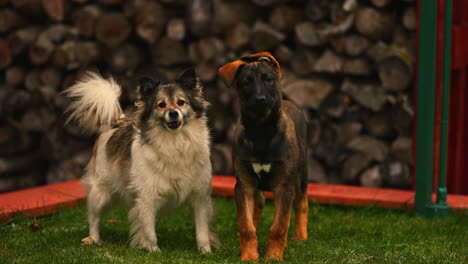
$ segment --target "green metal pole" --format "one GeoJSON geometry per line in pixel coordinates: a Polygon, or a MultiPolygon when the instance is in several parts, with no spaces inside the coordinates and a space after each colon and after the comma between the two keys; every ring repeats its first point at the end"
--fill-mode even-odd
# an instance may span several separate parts
{"type": "Polygon", "coordinates": [[[420,0],[419,39],[418,74],[418,88],[416,147],[416,184],[415,207],[417,215],[427,216],[429,213],[429,208],[432,203],[431,201],[433,166],[434,111],[435,97],[436,56],[437,13],[437,0],[420,0]]]}
{"type": "Polygon", "coordinates": [[[444,50],[443,54],[444,58],[443,63],[443,72],[442,110],[441,130],[440,147],[440,158],[439,162],[440,166],[439,177],[439,185],[437,189],[437,198],[436,203],[433,207],[434,216],[444,217],[450,213],[450,208],[447,204],[446,176],[447,166],[447,152],[448,130],[449,109],[450,97],[451,48],[452,18],[453,7],[452,0],[445,0],[444,29],[444,50]]]}

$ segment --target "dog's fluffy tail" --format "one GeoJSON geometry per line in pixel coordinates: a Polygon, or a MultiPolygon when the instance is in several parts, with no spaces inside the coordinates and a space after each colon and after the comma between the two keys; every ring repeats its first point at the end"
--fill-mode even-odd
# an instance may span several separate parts
{"type": "Polygon", "coordinates": [[[91,72],[87,72],[77,83],[64,91],[65,95],[73,100],[67,111],[71,113],[67,121],[77,120],[84,129],[89,132],[102,132],[108,128],[124,114],[119,103],[119,99],[121,92],[121,87],[111,78],[105,79],[98,74],[91,72]]]}

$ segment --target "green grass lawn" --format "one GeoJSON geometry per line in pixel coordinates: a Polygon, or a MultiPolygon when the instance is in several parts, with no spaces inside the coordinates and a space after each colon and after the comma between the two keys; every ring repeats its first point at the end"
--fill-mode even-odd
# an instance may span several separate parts
{"type": "MultiPolygon", "coordinates": [[[[86,211],[85,206],[64,210],[52,215],[40,217],[35,220],[41,229],[34,231],[31,225],[32,219],[18,217],[0,225],[0,263],[128,263],[237,263],[240,256],[234,200],[217,197],[214,201],[217,214],[213,226],[223,244],[221,249],[215,250],[212,254],[204,255],[196,250],[193,222],[188,207],[162,217],[156,224],[159,245],[162,251],[150,254],[128,246],[128,232],[129,226],[126,216],[126,209],[116,204],[102,222],[101,235],[104,242],[101,246],[96,245],[80,246],[80,240],[87,236],[86,211]]],[[[453,215],[443,220],[430,220],[414,216],[412,212],[381,209],[326,206],[311,203],[309,218],[309,241],[303,243],[290,241],[286,250],[284,263],[464,263],[468,263],[468,215],[453,215]]],[[[258,233],[260,253],[264,257],[267,245],[267,233],[273,219],[273,207],[270,201],[266,207],[258,233]]]]}

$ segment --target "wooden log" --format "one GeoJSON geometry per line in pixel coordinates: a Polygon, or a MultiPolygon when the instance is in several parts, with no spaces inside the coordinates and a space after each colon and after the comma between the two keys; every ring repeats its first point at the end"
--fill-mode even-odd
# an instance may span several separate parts
{"type": "Polygon", "coordinates": [[[138,10],[135,17],[135,22],[137,35],[145,41],[150,44],[154,44],[159,38],[161,34],[164,29],[166,21],[164,9],[163,9],[162,5],[157,2],[153,1],[149,1],[142,5],[138,10]]]}
{"type": "Polygon", "coordinates": [[[281,44],[275,48],[275,49],[273,53],[276,59],[281,62],[282,65],[286,65],[289,64],[294,54],[292,50],[287,45],[281,44]]]}
{"type": "Polygon", "coordinates": [[[49,17],[51,19],[56,22],[61,21],[64,19],[64,11],[65,13],[64,6],[64,1],[62,0],[42,0],[42,7],[45,11],[45,12],[49,17]]]}
{"type": "Polygon", "coordinates": [[[46,107],[38,107],[40,108],[29,109],[25,112],[21,118],[21,123],[26,130],[34,132],[40,132],[44,133],[49,130],[56,120],[56,117],[54,113],[46,107]]]}
{"type": "Polygon", "coordinates": [[[305,10],[305,14],[311,21],[316,22],[323,20],[329,14],[331,1],[325,0],[309,0],[306,5],[305,10]]]}
{"type": "Polygon", "coordinates": [[[186,33],[186,26],[184,20],[180,18],[173,18],[169,20],[166,31],[169,38],[175,40],[180,41],[184,39],[185,39],[186,33]]]}
{"type": "Polygon", "coordinates": [[[332,83],[325,79],[313,78],[315,79],[303,80],[298,80],[282,88],[284,95],[288,97],[292,101],[301,106],[303,106],[317,110],[322,102],[333,89],[332,83]]]}
{"type": "Polygon", "coordinates": [[[51,61],[52,65],[56,67],[61,69],[65,69],[69,63],[69,61],[67,53],[60,47],[56,47],[52,53],[51,57],[51,61]]]}
{"type": "Polygon", "coordinates": [[[380,138],[388,138],[394,135],[395,131],[391,123],[391,109],[385,108],[383,110],[375,113],[371,113],[367,119],[365,125],[366,123],[366,128],[370,135],[380,138]]]}
{"type": "Polygon", "coordinates": [[[321,164],[313,157],[312,152],[309,151],[308,159],[307,163],[308,169],[308,182],[321,183],[326,183],[328,182],[326,173],[321,164]]]}
{"type": "Polygon", "coordinates": [[[41,0],[10,0],[11,5],[15,8],[14,9],[27,16],[40,17],[43,13],[43,12],[41,4],[41,0]]]}
{"type": "Polygon", "coordinates": [[[142,62],[142,55],[139,49],[135,46],[130,43],[127,43],[119,47],[112,51],[111,55],[108,58],[110,59],[108,63],[113,71],[118,72],[132,71],[138,67],[142,62]]]}
{"type": "Polygon", "coordinates": [[[213,63],[208,61],[204,61],[199,63],[198,63],[196,67],[195,67],[197,74],[201,81],[205,82],[214,81],[217,75],[217,71],[218,67],[213,63]]]}
{"type": "Polygon", "coordinates": [[[188,22],[189,30],[191,34],[198,37],[202,37],[206,36],[211,33],[211,29],[213,24],[214,16],[214,4],[212,0],[194,0],[189,2],[188,7],[188,12],[187,10],[188,19],[187,17],[188,22]]]}
{"type": "Polygon", "coordinates": [[[412,135],[412,124],[414,116],[413,108],[410,106],[405,106],[405,104],[399,103],[392,105],[391,115],[392,119],[391,118],[392,125],[399,135],[402,136],[411,137],[412,135]]]}
{"type": "Polygon", "coordinates": [[[187,62],[187,58],[185,49],[183,45],[179,41],[175,41],[166,37],[162,37],[151,49],[152,53],[152,59],[153,63],[157,65],[168,66],[182,63],[187,62]]]}
{"type": "Polygon", "coordinates": [[[276,30],[270,25],[265,23],[260,20],[257,20],[253,27],[250,44],[253,50],[257,52],[267,51],[272,49],[285,40],[286,36],[282,33],[276,30]]]}
{"type": "Polygon", "coordinates": [[[220,34],[224,33],[227,29],[236,24],[240,23],[244,23],[248,25],[252,25],[256,19],[262,15],[266,10],[259,9],[252,3],[249,1],[214,1],[214,18],[211,24],[211,33],[216,34],[220,34]]]}
{"type": "Polygon", "coordinates": [[[225,37],[224,41],[229,49],[236,51],[240,49],[245,47],[249,42],[251,34],[251,30],[250,29],[246,24],[242,23],[238,23],[228,29],[225,35],[225,37]]]}
{"type": "Polygon", "coordinates": [[[391,14],[386,13],[382,11],[369,7],[357,9],[356,15],[355,26],[357,31],[363,35],[373,40],[388,40],[392,35],[395,25],[395,17],[391,14]]]}
{"type": "Polygon", "coordinates": [[[40,77],[40,73],[39,69],[31,69],[26,75],[24,85],[27,90],[32,91],[38,91],[42,83],[41,82],[40,77]]]}
{"type": "Polygon", "coordinates": [[[217,38],[211,37],[212,38],[207,38],[199,40],[200,41],[190,43],[189,48],[189,57],[192,62],[196,63],[214,59],[219,56],[224,52],[224,44],[221,40],[217,38]]]}
{"type": "Polygon", "coordinates": [[[114,6],[121,5],[123,1],[124,0],[99,0],[99,3],[106,6],[114,6]]]}
{"type": "Polygon", "coordinates": [[[46,30],[39,34],[39,35],[37,39],[31,47],[30,45],[29,52],[29,58],[31,63],[37,65],[45,64],[48,60],[50,56],[55,48],[55,46],[51,40],[49,36],[47,31],[46,30]]]}
{"type": "Polygon", "coordinates": [[[103,14],[97,19],[95,31],[95,36],[98,41],[108,46],[117,46],[128,38],[131,30],[130,25],[126,18],[120,13],[113,12],[109,13],[103,14]]]}
{"type": "Polygon", "coordinates": [[[343,73],[348,75],[359,76],[368,76],[372,74],[371,66],[369,62],[366,58],[353,58],[351,59],[345,59],[343,63],[343,73]]]}
{"type": "Polygon", "coordinates": [[[402,22],[401,22],[405,28],[411,31],[417,30],[416,29],[417,24],[416,17],[416,10],[414,6],[409,6],[411,7],[406,8],[402,16],[402,22]]]}
{"type": "Polygon", "coordinates": [[[73,17],[74,24],[77,29],[79,34],[87,38],[93,37],[95,31],[96,23],[98,17],[100,16],[101,12],[100,8],[96,5],[88,5],[74,12],[73,17]]]}
{"type": "Polygon", "coordinates": [[[414,163],[413,160],[413,143],[412,138],[408,137],[399,137],[393,141],[391,147],[391,156],[399,160],[411,165],[414,163]]]}
{"type": "Polygon", "coordinates": [[[344,11],[349,12],[354,11],[358,5],[357,2],[357,0],[345,0],[343,3],[342,7],[344,11]]]}
{"type": "Polygon", "coordinates": [[[4,39],[0,39],[0,69],[6,68],[7,66],[11,64],[13,58],[11,49],[10,48],[10,42],[4,39]]]}
{"type": "Polygon", "coordinates": [[[332,51],[327,49],[314,64],[313,69],[314,71],[324,73],[334,74],[343,72],[344,62],[343,58],[339,56],[332,51]]]}
{"type": "Polygon", "coordinates": [[[25,28],[21,28],[15,31],[10,33],[7,38],[10,43],[14,43],[16,44],[11,47],[12,55],[16,56],[20,54],[24,51],[31,45],[32,45],[41,31],[40,27],[34,26],[30,26],[25,28]]]}
{"type": "Polygon", "coordinates": [[[308,50],[309,49],[299,48],[293,55],[291,59],[290,64],[292,69],[297,75],[302,76],[307,75],[313,72],[313,67],[317,59],[317,55],[308,50]]]}
{"type": "Polygon", "coordinates": [[[86,66],[95,63],[99,58],[100,53],[98,45],[93,41],[77,41],[75,45],[75,47],[74,51],[76,60],[78,61],[81,66],[86,66]]]}
{"type": "Polygon", "coordinates": [[[280,1],[278,0],[252,0],[252,2],[259,6],[264,7],[270,6],[280,1]]]}
{"type": "Polygon", "coordinates": [[[397,160],[388,160],[382,164],[381,171],[383,177],[384,185],[388,187],[402,189],[407,189],[411,187],[412,179],[410,170],[409,166],[402,162],[397,160]]]}
{"type": "Polygon", "coordinates": [[[61,72],[57,69],[53,67],[47,67],[40,72],[40,79],[41,83],[48,87],[50,87],[56,92],[60,85],[62,80],[62,76],[61,72]]]}
{"type": "Polygon", "coordinates": [[[404,90],[409,87],[413,76],[411,68],[402,60],[398,57],[392,56],[379,61],[378,66],[379,77],[381,82],[384,89],[390,91],[400,91],[404,90]]]}
{"type": "Polygon", "coordinates": [[[362,54],[368,48],[370,44],[368,40],[364,37],[360,35],[354,34],[350,35],[349,35],[344,38],[344,51],[345,51],[347,55],[354,56],[358,56],[362,54]]]}
{"type": "Polygon", "coordinates": [[[341,118],[343,115],[347,106],[346,103],[346,97],[342,94],[332,94],[328,96],[321,102],[319,110],[321,113],[325,113],[327,115],[332,118],[341,118]]]}
{"type": "Polygon", "coordinates": [[[13,86],[18,86],[22,84],[24,80],[25,76],[25,73],[23,67],[19,66],[14,66],[7,69],[5,75],[5,79],[7,84],[13,86]]]}
{"type": "Polygon", "coordinates": [[[387,159],[388,154],[389,150],[387,146],[384,142],[369,136],[359,136],[350,141],[346,146],[353,151],[357,151],[365,153],[369,156],[374,160],[381,162],[387,159]]]}
{"type": "Polygon", "coordinates": [[[296,24],[303,19],[303,12],[295,8],[289,7],[286,5],[279,5],[273,9],[270,15],[269,19],[269,23],[276,29],[283,32],[289,32],[294,30],[295,23],[296,24]]]}
{"type": "Polygon", "coordinates": [[[381,166],[375,165],[367,169],[360,175],[359,180],[361,186],[373,188],[381,188],[383,185],[383,178],[380,167],[381,166]]]}
{"type": "Polygon", "coordinates": [[[40,164],[41,160],[41,155],[40,151],[36,151],[29,153],[20,155],[16,157],[8,158],[0,158],[0,174],[12,173],[13,172],[23,171],[28,169],[32,167],[36,167],[40,164]]]}
{"type": "Polygon", "coordinates": [[[340,34],[342,34],[350,29],[352,25],[354,20],[354,14],[350,14],[343,20],[336,24],[326,24],[319,27],[319,26],[310,22],[305,22],[296,24],[295,29],[295,33],[296,39],[299,43],[304,45],[313,47],[320,46],[324,44],[333,36],[340,34]]]}
{"type": "Polygon", "coordinates": [[[385,94],[384,89],[377,84],[373,83],[365,82],[355,82],[348,79],[344,79],[346,80],[342,83],[341,90],[348,94],[357,102],[361,105],[375,112],[380,111],[386,102],[386,98],[385,94]]]}
{"type": "Polygon", "coordinates": [[[372,161],[372,157],[366,153],[362,152],[355,152],[350,157],[345,160],[341,172],[341,178],[347,183],[356,183],[359,179],[359,175],[370,165],[372,161]]]}
{"type": "Polygon", "coordinates": [[[0,33],[5,33],[20,27],[24,25],[25,21],[24,17],[20,15],[12,9],[5,8],[0,10],[0,33]]]}
{"type": "Polygon", "coordinates": [[[214,174],[223,175],[231,175],[233,172],[233,170],[231,152],[231,147],[227,144],[214,144],[212,148],[211,157],[211,162],[213,169],[212,169],[214,174]]]}
{"type": "Polygon", "coordinates": [[[372,4],[377,7],[382,8],[390,4],[393,0],[371,0],[372,4]]]}
{"type": "Polygon", "coordinates": [[[9,157],[17,155],[23,153],[31,153],[34,147],[37,142],[37,138],[36,138],[31,134],[25,132],[22,128],[14,127],[7,125],[2,125],[0,128],[0,156],[5,157],[9,157]]]}

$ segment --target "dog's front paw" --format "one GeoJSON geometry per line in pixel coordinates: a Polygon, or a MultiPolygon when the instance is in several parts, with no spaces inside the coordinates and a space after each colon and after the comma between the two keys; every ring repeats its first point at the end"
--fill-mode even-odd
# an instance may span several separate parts
{"type": "Polygon", "coordinates": [[[240,260],[244,262],[258,262],[259,260],[259,254],[257,250],[257,252],[253,251],[248,251],[250,252],[242,252],[240,260]]]}
{"type": "Polygon", "coordinates": [[[204,246],[200,246],[199,248],[200,252],[204,254],[211,253],[211,249],[210,245],[206,245],[204,246]]]}
{"type": "Polygon", "coordinates": [[[87,245],[96,244],[100,245],[101,243],[101,241],[97,239],[94,239],[90,236],[87,237],[82,239],[81,241],[81,245],[87,245]]]}
{"type": "Polygon", "coordinates": [[[160,249],[155,241],[142,241],[136,242],[138,241],[132,241],[130,245],[132,247],[142,249],[147,251],[151,253],[152,252],[159,252],[160,250],[160,249]]]}
{"type": "Polygon", "coordinates": [[[270,261],[282,261],[283,259],[283,252],[280,250],[268,250],[266,255],[265,260],[270,261]]]}

